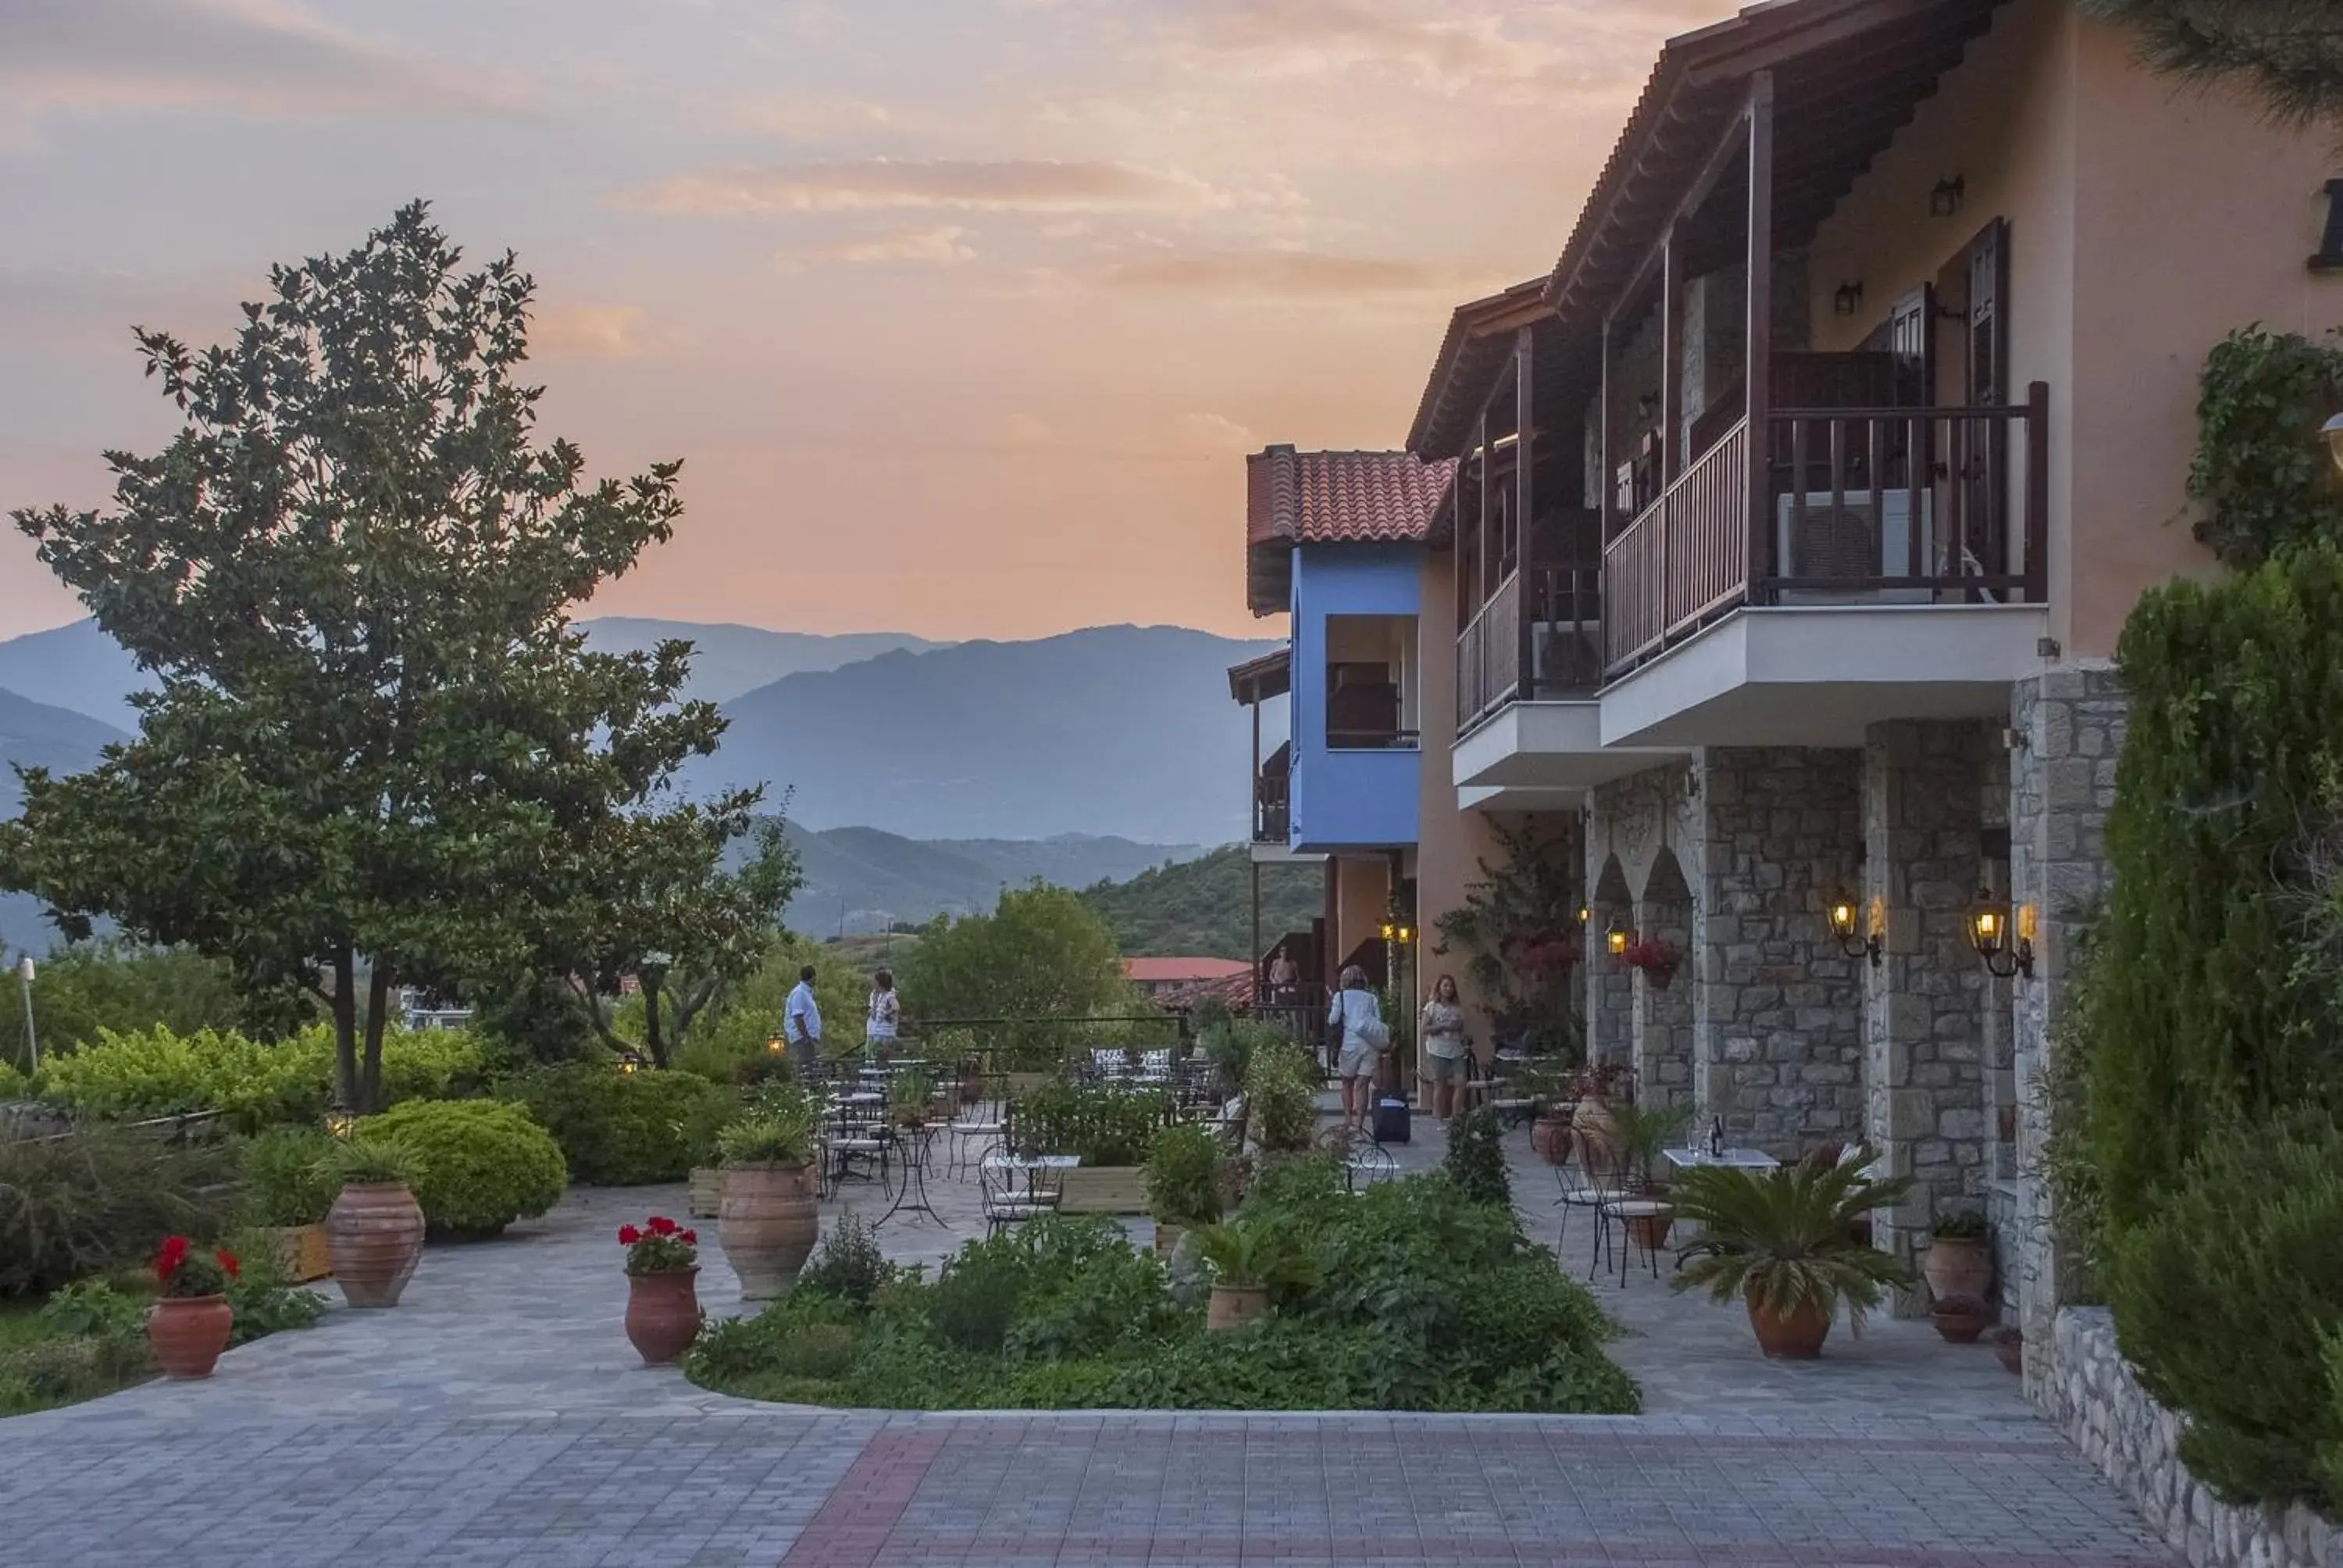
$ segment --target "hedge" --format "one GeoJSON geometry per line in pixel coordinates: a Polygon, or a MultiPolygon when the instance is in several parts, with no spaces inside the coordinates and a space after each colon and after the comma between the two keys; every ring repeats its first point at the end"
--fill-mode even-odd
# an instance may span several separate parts
{"type": "Polygon", "coordinates": [[[558,1144],[518,1106],[498,1101],[417,1101],[357,1122],[356,1137],[394,1141],[407,1151],[417,1169],[411,1187],[432,1231],[446,1235],[487,1236],[499,1232],[515,1219],[541,1215],[561,1198],[567,1184],[567,1171],[558,1144]]]}
{"type": "Polygon", "coordinates": [[[712,1163],[714,1131],[741,1112],[739,1092],[683,1071],[621,1073],[603,1065],[574,1064],[538,1069],[510,1081],[498,1092],[522,1104],[558,1143],[573,1181],[606,1185],[635,1185],[684,1181],[694,1165],[712,1163]]]}
{"type": "MultiPolygon", "coordinates": [[[[162,1027],[130,1034],[101,1030],[96,1040],[45,1060],[35,1084],[36,1098],[78,1114],[106,1120],[137,1120],[206,1111],[219,1111],[240,1131],[252,1131],[276,1124],[322,1121],[334,1078],[331,1030],[319,1025],[279,1043],[259,1042],[235,1032],[206,1030],[182,1036],[162,1027]]],[[[382,1087],[385,1105],[476,1091],[484,1071],[483,1045],[470,1031],[394,1030],[384,1040],[382,1087]]]]}

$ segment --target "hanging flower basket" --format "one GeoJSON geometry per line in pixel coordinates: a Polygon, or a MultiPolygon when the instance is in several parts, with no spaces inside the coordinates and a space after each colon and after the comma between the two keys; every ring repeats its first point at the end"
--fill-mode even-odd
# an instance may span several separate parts
{"type": "Polygon", "coordinates": [[[1620,958],[1621,966],[1630,970],[1641,970],[1653,989],[1665,990],[1683,963],[1683,953],[1660,939],[1638,939],[1629,941],[1620,958]]]}

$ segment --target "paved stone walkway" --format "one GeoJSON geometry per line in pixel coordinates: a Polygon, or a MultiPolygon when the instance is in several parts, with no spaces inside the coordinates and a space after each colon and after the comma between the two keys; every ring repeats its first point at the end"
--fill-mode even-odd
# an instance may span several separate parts
{"type": "MultiPolygon", "coordinates": [[[[2029,1415],[1987,1352],[1954,1353],[1917,1324],[1880,1324],[1858,1345],[1839,1332],[1823,1363],[1796,1369],[1763,1362],[1739,1315],[1642,1284],[1597,1286],[1631,1326],[1619,1359],[1646,1382],[1651,1413],[1636,1418],[1068,1413],[962,1416],[810,1411],[729,1401],[637,1363],[619,1327],[625,1289],[612,1231],[620,1221],[682,1208],[680,1190],[582,1192],[499,1241],[430,1249],[402,1307],[389,1313],[333,1312],[320,1327],[232,1352],[208,1383],[148,1385],[87,1405],[0,1422],[0,1564],[219,1568],[342,1562],[384,1565],[715,1565],[1105,1564],[1868,1564],[1889,1568],[2107,1568],[2175,1562],[2049,1427],[2029,1415]]],[[[953,1227],[890,1225],[881,1236],[897,1257],[942,1256],[973,1214],[972,1191],[939,1181],[935,1198],[953,1227]]],[[[1522,1161],[1514,1174],[1525,1221],[1551,1239],[1550,1176],[1522,1161]]],[[[709,1248],[701,1296],[719,1313],[737,1301],[737,1284],[709,1248]]],[[[1436,1140],[1410,1151],[1410,1165],[1435,1156],[1436,1140]]]]}

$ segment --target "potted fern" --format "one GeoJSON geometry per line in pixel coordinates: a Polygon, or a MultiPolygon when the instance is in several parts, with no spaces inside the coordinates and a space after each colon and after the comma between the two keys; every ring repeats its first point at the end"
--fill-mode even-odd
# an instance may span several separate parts
{"type": "Polygon", "coordinates": [[[1677,1218],[1702,1227],[1673,1283],[1676,1291],[1704,1290],[1720,1304],[1739,1295],[1764,1354],[1780,1359],[1812,1359],[1818,1355],[1842,1302],[1846,1307],[1852,1332],[1860,1334],[1865,1315],[1890,1289],[1910,1286],[1916,1276],[1903,1261],[1853,1241],[1849,1227],[1859,1215],[1901,1201],[1912,1187],[1908,1176],[1876,1181],[1863,1175],[1860,1161],[1817,1168],[1801,1163],[1760,1172],[1725,1167],[1698,1167],[1679,1176],[1671,1197],[1677,1218]]]}
{"type": "Polygon", "coordinates": [[[1266,1314],[1272,1290],[1307,1290],[1318,1281],[1315,1262],[1285,1229],[1258,1221],[1238,1221],[1202,1226],[1191,1232],[1197,1252],[1212,1272],[1206,1326],[1210,1332],[1229,1332],[1245,1327],[1266,1314]]]}

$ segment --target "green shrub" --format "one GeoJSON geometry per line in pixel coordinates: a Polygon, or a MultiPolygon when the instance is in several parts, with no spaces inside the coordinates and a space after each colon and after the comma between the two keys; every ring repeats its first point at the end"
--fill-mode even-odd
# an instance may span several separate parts
{"type": "Polygon", "coordinates": [[[996,1354],[1004,1347],[1020,1300],[1030,1280],[1030,1261],[1013,1243],[1019,1239],[1012,1234],[970,1243],[940,1268],[930,1310],[936,1333],[946,1344],[964,1352],[996,1354]]]}
{"type": "Polygon", "coordinates": [[[740,1113],[738,1094],[694,1075],[672,1071],[622,1073],[597,1064],[578,1063],[537,1069],[509,1082],[500,1092],[520,1102],[559,1144],[573,1182],[604,1185],[634,1185],[679,1181],[707,1156],[715,1128],[740,1113]]]}
{"type": "Polygon", "coordinates": [[[2231,1501],[2304,1499],[2331,1508],[2343,1495],[2328,1492],[2320,1457],[2343,1442],[2343,1416],[2328,1383],[2328,1344],[2343,1327],[2343,1131],[2323,1112],[2298,1110],[2268,1123],[2227,1129],[2208,1140],[2151,1217],[2114,1241],[2104,1277],[2121,1348],[2151,1393],[2184,1415],[2179,1455],[2207,1484],[2231,1501]]]}
{"type": "Polygon", "coordinates": [[[246,1224],[266,1227],[294,1227],[322,1222],[339,1188],[329,1164],[336,1142],[320,1130],[288,1127],[267,1130],[244,1141],[236,1156],[242,1184],[241,1212],[246,1224]]]}
{"type": "Polygon", "coordinates": [[[758,1091],[745,1115],[723,1128],[717,1136],[718,1152],[724,1165],[796,1164],[810,1159],[815,1150],[820,1112],[810,1096],[790,1085],[766,1085],[758,1091]]]}
{"type": "Polygon", "coordinates": [[[895,1277],[896,1271],[883,1257],[874,1231],[849,1209],[829,1228],[798,1280],[797,1289],[830,1295],[860,1308],[870,1306],[880,1290],[895,1277]]]}
{"type": "Polygon", "coordinates": [[[34,1080],[5,1060],[0,1060],[0,1104],[31,1098],[35,1091],[34,1080]]]}
{"type": "MultiPolygon", "coordinates": [[[[236,1130],[249,1133],[272,1125],[322,1122],[333,1078],[330,1032],[320,1025],[278,1043],[264,1043],[234,1032],[206,1030],[181,1036],[164,1027],[127,1034],[101,1030],[95,1040],[70,1053],[45,1060],[41,1088],[43,1101],[98,1120],[140,1120],[205,1111],[219,1111],[236,1130]]],[[[386,1105],[477,1091],[484,1068],[481,1042],[468,1031],[391,1030],[384,1040],[382,1088],[386,1105]]]]}
{"type": "Polygon", "coordinates": [[[91,1128],[69,1137],[0,1143],[0,1297],[51,1291],[77,1279],[145,1262],[164,1237],[176,1232],[204,1241],[218,1234],[229,1206],[233,1164],[226,1145],[173,1144],[120,1129],[91,1128]]]}
{"type": "Polygon", "coordinates": [[[566,1187],[566,1169],[558,1144],[518,1107],[495,1101],[417,1101],[358,1122],[357,1137],[397,1144],[414,1162],[412,1187],[430,1229],[441,1234],[486,1236],[499,1232],[515,1219],[542,1214],[559,1200],[566,1187]]]}
{"type": "Polygon", "coordinates": [[[1272,1153],[1296,1152],[1308,1150],[1317,1129],[1316,1095],[1319,1081],[1318,1070],[1299,1047],[1283,1040],[1257,1046],[1252,1053],[1245,1081],[1248,1121],[1260,1149],[1272,1153]]]}
{"type": "Polygon", "coordinates": [[[1495,1111],[1485,1107],[1461,1111],[1450,1123],[1443,1170],[1460,1193],[1474,1201],[1497,1206],[1511,1214],[1512,1198],[1500,1125],[1495,1111]]]}
{"type": "Polygon", "coordinates": [[[326,1298],[315,1292],[289,1286],[280,1271],[277,1256],[265,1235],[255,1233],[230,1237],[229,1245],[241,1262],[237,1276],[227,1282],[226,1293],[234,1316],[230,1343],[237,1346],[276,1332],[312,1327],[327,1310],[326,1298]]]}
{"type": "Polygon", "coordinates": [[[2321,545],[2212,584],[2177,580],[2142,596],[2119,639],[2119,667],[2130,709],[2106,839],[2114,875],[2103,930],[2093,956],[2087,1100],[2092,1162],[2100,1171],[2109,1243],[2156,1214],[2159,1189],[2176,1179],[2211,1130],[2310,1099],[2334,1106],[2343,1092],[2333,1041],[2343,1010],[2343,960],[2304,951],[2304,900],[2314,889],[2311,824],[2337,819],[2343,753],[2343,554],[2321,545]]]}
{"type": "Polygon", "coordinates": [[[1089,1166],[1130,1166],[1144,1163],[1156,1135],[1175,1118],[1175,1104],[1168,1092],[1054,1081],[1015,1101],[1009,1110],[1008,1136],[1016,1146],[1030,1146],[1047,1152],[1076,1154],[1089,1166]]]}
{"type": "Polygon", "coordinates": [[[1222,1140],[1214,1130],[1192,1121],[1165,1128],[1155,1136],[1146,1161],[1145,1181],[1151,1214],[1159,1223],[1190,1226],[1213,1223],[1222,1217],[1222,1140]]]}

